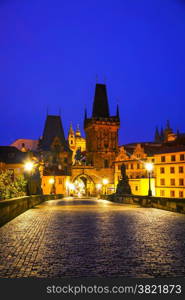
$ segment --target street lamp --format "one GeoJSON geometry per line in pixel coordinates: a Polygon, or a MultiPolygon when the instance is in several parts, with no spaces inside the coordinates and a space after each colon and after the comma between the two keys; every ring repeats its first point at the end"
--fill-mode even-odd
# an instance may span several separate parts
{"type": "Polygon", "coordinates": [[[33,162],[29,161],[25,163],[24,166],[25,171],[30,172],[32,171],[34,166],[33,162]]]}
{"type": "Polygon", "coordinates": [[[49,180],[49,184],[53,185],[51,187],[51,192],[49,193],[54,194],[56,193],[55,183],[55,179],[54,178],[50,178],[49,180]]]}
{"type": "Polygon", "coordinates": [[[29,181],[30,181],[33,169],[34,169],[34,163],[31,161],[27,161],[26,163],[25,161],[24,168],[24,169],[28,175],[27,180],[27,186],[26,184],[27,191],[27,195],[30,195],[29,181]]]}
{"type": "Polygon", "coordinates": [[[105,194],[107,194],[107,188],[106,188],[108,183],[109,183],[108,179],[104,178],[102,181],[102,182],[105,187],[105,194]]]}
{"type": "Polygon", "coordinates": [[[149,184],[148,192],[148,196],[152,196],[151,183],[151,173],[153,169],[153,164],[149,162],[147,163],[145,163],[145,167],[148,172],[149,184]]]}

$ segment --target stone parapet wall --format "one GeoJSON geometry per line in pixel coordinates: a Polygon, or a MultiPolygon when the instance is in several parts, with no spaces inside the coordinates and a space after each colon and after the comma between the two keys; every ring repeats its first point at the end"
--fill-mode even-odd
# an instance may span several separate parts
{"type": "Polygon", "coordinates": [[[104,199],[115,202],[119,203],[130,204],[138,204],[142,206],[143,207],[150,207],[167,210],[170,211],[182,213],[185,213],[185,198],[174,198],[154,197],[143,196],[127,195],[119,195],[113,194],[111,195],[102,195],[101,198],[104,199]]]}
{"type": "Polygon", "coordinates": [[[63,197],[63,195],[34,195],[32,196],[27,196],[16,198],[11,199],[3,200],[0,201],[0,226],[1,226],[8,222],[12,219],[16,217],[27,210],[45,201],[50,200],[58,199],[63,197]]]}

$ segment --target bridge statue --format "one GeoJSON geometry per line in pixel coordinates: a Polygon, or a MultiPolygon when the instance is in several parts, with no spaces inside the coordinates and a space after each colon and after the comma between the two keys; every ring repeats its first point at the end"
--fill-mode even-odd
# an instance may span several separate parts
{"type": "Polygon", "coordinates": [[[129,180],[127,175],[126,174],[126,168],[124,164],[122,164],[121,167],[121,178],[118,183],[117,186],[116,190],[116,194],[120,194],[121,195],[125,194],[129,195],[127,194],[132,194],[130,185],[129,184],[129,180]]]}

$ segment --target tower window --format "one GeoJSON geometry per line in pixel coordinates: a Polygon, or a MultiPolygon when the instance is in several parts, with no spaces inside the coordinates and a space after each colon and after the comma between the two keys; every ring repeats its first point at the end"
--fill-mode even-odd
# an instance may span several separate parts
{"type": "Polygon", "coordinates": [[[71,144],[73,144],[73,141],[71,139],[71,144]]]}
{"type": "Polygon", "coordinates": [[[104,160],[104,168],[109,168],[109,161],[108,160],[104,160]]]}

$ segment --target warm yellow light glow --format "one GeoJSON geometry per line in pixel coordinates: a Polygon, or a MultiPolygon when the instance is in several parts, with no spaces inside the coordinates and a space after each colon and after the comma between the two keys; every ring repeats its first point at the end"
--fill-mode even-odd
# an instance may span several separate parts
{"type": "Polygon", "coordinates": [[[98,183],[100,184],[96,184],[96,187],[99,191],[101,189],[102,185],[103,184],[98,183]]]}
{"type": "Polygon", "coordinates": [[[67,189],[68,187],[69,189],[69,183],[70,185],[69,181],[66,181],[66,185],[65,183],[67,189]]]}
{"type": "Polygon", "coordinates": [[[145,163],[145,167],[148,172],[151,172],[153,169],[153,164],[151,163],[145,163]]]}
{"type": "Polygon", "coordinates": [[[106,185],[107,185],[109,181],[107,180],[109,179],[104,178],[103,180],[103,184],[106,185]]]}
{"type": "Polygon", "coordinates": [[[31,162],[26,162],[24,165],[24,167],[25,171],[29,171],[28,172],[32,171],[34,166],[33,162],[29,161],[31,162]]]}
{"type": "Polygon", "coordinates": [[[71,190],[75,190],[75,185],[71,183],[69,183],[69,189],[71,190]]]}
{"type": "Polygon", "coordinates": [[[49,181],[50,184],[54,184],[54,178],[50,178],[49,181]]]}

